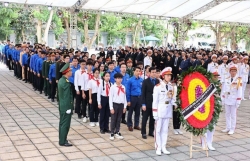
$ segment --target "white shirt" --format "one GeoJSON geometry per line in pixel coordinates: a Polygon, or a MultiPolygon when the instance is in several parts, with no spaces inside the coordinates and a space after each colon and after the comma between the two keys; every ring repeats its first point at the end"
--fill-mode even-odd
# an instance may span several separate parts
{"type": "Polygon", "coordinates": [[[98,89],[98,88],[100,85],[100,79],[93,78],[95,79],[90,79],[92,80],[88,81],[87,89],[90,90],[91,89],[92,90],[92,94],[97,93],[98,89]]]}
{"type": "Polygon", "coordinates": [[[110,110],[114,109],[113,108],[113,103],[124,104],[124,108],[126,108],[127,104],[126,96],[126,92],[125,92],[126,90],[124,86],[122,85],[121,85],[123,89],[124,92],[120,91],[118,96],[118,93],[119,89],[117,84],[115,82],[114,85],[111,86],[109,94],[109,100],[110,110]]]}
{"type": "Polygon", "coordinates": [[[151,68],[152,64],[152,57],[150,57],[146,56],[144,59],[144,67],[147,65],[149,65],[151,68]]]}
{"type": "Polygon", "coordinates": [[[106,92],[106,87],[108,84],[109,88],[108,90],[110,94],[110,88],[112,84],[109,82],[105,82],[105,80],[103,85],[103,79],[102,81],[101,79],[100,84],[98,88],[97,95],[97,101],[99,106],[101,103],[101,96],[109,97],[108,96],[106,92]]]}
{"type": "Polygon", "coordinates": [[[229,66],[228,65],[223,63],[223,65],[222,63],[219,67],[219,72],[218,72],[220,76],[220,80],[223,84],[224,83],[226,78],[229,77],[229,66]]]}
{"type": "Polygon", "coordinates": [[[78,91],[79,91],[78,85],[79,86],[84,86],[84,73],[87,71],[83,70],[79,69],[79,71],[78,69],[75,73],[74,82],[75,90],[78,91]],[[82,72],[83,71],[83,74],[82,72]]]}
{"type": "Polygon", "coordinates": [[[231,81],[231,77],[229,77],[225,79],[225,83],[223,85],[221,94],[222,96],[222,105],[228,105],[239,106],[241,102],[242,94],[242,82],[241,78],[237,77],[234,77],[232,83],[231,81]]]}
{"type": "Polygon", "coordinates": [[[218,72],[219,65],[216,63],[212,62],[208,64],[207,71],[212,73],[217,72],[218,72]]]}
{"type": "Polygon", "coordinates": [[[248,81],[249,69],[249,65],[247,64],[242,64],[240,68],[239,75],[242,79],[243,84],[244,83],[247,83],[248,81]]]}
{"type": "Polygon", "coordinates": [[[165,84],[165,82],[161,82],[155,86],[153,92],[153,100],[152,107],[153,115],[154,117],[165,118],[172,118],[172,114],[173,110],[172,106],[175,105],[176,105],[176,95],[177,87],[172,86],[172,84],[171,83],[165,84]],[[166,85],[168,85],[168,89],[166,89],[166,85]]]}
{"type": "Polygon", "coordinates": [[[93,73],[91,72],[89,77],[89,74],[87,72],[87,70],[83,75],[83,84],[81,84],[81,90],[87,91],[88,89],[88,85],[89,79],[90,81],[92,77],[93,79],[93,73]]]}

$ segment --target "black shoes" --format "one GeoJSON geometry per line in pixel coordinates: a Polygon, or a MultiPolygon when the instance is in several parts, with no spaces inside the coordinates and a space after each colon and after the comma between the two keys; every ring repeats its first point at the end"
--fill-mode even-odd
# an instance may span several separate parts
{"type": "Polygon", "coordinates": [[[127,124],[126,120],[122,120],[121,123],[126,124],[127,124]]]}
{"type": "Polygon", "coordinates": [[[154,137],[154,134],[149,134],[149,136],[154,137]]]}
{"type": "Polygon", "coordinates": [[[54,99],[51,99],[51,102],[55,102],[54,99]]]}
{"type": "Polygon", "coordinates": [[[78,114],[78,119],[81,119],[82,117],[82,115],[80,114],[78,114]]]}
{"type": "Polygon", "coordinates": [[[143,134],[142,137],[143,139],[147,139],[147,138],[146,134],[143,134]]]}
{"type": "Polygon", "coordinates": [[[64,143],[66,144],[61,144],[63,145],[59,144],[61,146],[69,147],[73,145],[69,143],[64,143]]]}
{"type": "Polygon", "coordinates": [[[42,91],[40,91],[40,94],[42,94],[42,91]]]}
{"type": "Polygon", "coordinates": [[[48,96],[46,93],[45,96],[48,96]]]}
{"type": "Polygon", "coordinates": [[[104,132],[109,133],[111,133],[111,131],[107,129],[104,129],[104,132]]]}
{"type": "Polygon", "coordinates": [[[100,130],[101,135],[102,134],[105,134],[105,131],[104,130],[100,130]]]}

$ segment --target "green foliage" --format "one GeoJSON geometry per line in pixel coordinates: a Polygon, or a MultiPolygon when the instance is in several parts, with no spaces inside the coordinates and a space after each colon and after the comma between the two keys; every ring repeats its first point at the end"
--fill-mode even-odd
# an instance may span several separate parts
{"type": "Polygon", "coordinates": [[[1,21],[0,26],[0,39],[4,40],[8,36],[13,32],[11,26],[12,21],[17,19],[18,17],[18,10],[14,8],[8,8],[1,6],[0,7],[0,23],[1,21]]]}
{"type": "Polygon", "coordinates": [[[220,89],[220,85],[219,81],[215,81],[213,78],[213,77],[212,73],[208,72],[201,66],[194,67],[196,68],[191,67],[185,72],[182,73],[178,78],[178,80],[180,83],[178,87],[177,96],[177,109],[180,114],[180,120],[186,131],[190,132],[191,133],[195,136],[199,136],[202,135],[208,130],[212,131],[214,129],[214,125],[216,125],[218,121],[221,110],[222,107],[220,102],[221,102],[220,94],[221,90],[220,89]],[[206,128],[200,128],[202,129],[192,127],[184,118],[181,112],[182,110],[181,106],[182,102],[182,101],[179,96],[180,96],[183,85],[183,78],[193,73],[194,72],[198,72],[205,76],[209,81],[209,82],[214,84],[216,87],[216,91],[214,94],[215,101],[214,106],[214,110],[213,117],[209,124],[206,128]]]}
{"type": "MultiPolygon", "coordinates": [[[[58,14],[57,16],[56,12],[55,10],[52,18],[52,20],[51,25],[54,32],[56,36],[57,37],[63,33],[64,31],[62,20],[62,18],[58,17],[58,14]]],[[[50,11],[45,7],[41,7],[40,9],[36,10],[35,9],[33,13],[31,14],[35,15],[33,16],[39,20],[41,20],[43,24],[46,24],[48,20],[50,15],[50,11]]],[[[69,16],[68,15],[65,11],[64,14],[65,16],[69,16]]]]}

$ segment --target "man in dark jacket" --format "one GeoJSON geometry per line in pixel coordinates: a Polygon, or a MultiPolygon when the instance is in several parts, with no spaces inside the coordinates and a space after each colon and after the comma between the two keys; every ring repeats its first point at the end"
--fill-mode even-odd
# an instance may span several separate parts
{"type": "Polygon", "coordinates": [[[155,136],[153,135],[154,129],[154,121],[152,111],[153,93],[154,86],[160,82],[158,81],[160,80],[156,79],[156,68],[152,67],[149,68],[150,76],[150,77],[144,80],[142,86],[142,109],[143,111],[142,116],[143,114],[142,120],[141,131],[142,137],[143,139],[147,139],[146,130],[146,126],[148,118],[149,117],[150,117],[149,124],[149,136],[155,136]]]}

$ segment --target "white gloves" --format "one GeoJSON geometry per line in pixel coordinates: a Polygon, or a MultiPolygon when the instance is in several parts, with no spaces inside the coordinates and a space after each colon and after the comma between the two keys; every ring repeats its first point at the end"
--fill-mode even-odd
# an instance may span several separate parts
{"type": "Polygon", "coordinates": [[[72,113],[71,112],[71,109],[70,109],[65,112],[68,114],[72,113]]]}
{"type": "Polygon", "coordinates": [[[155,121],[157,121],[159,118],[156,116],[154,116],[155,121]]]}
{"type": "Polygon", "coordinates": [[[236,104],[236,107],[239,108],[240,104],[236,104]]]}

